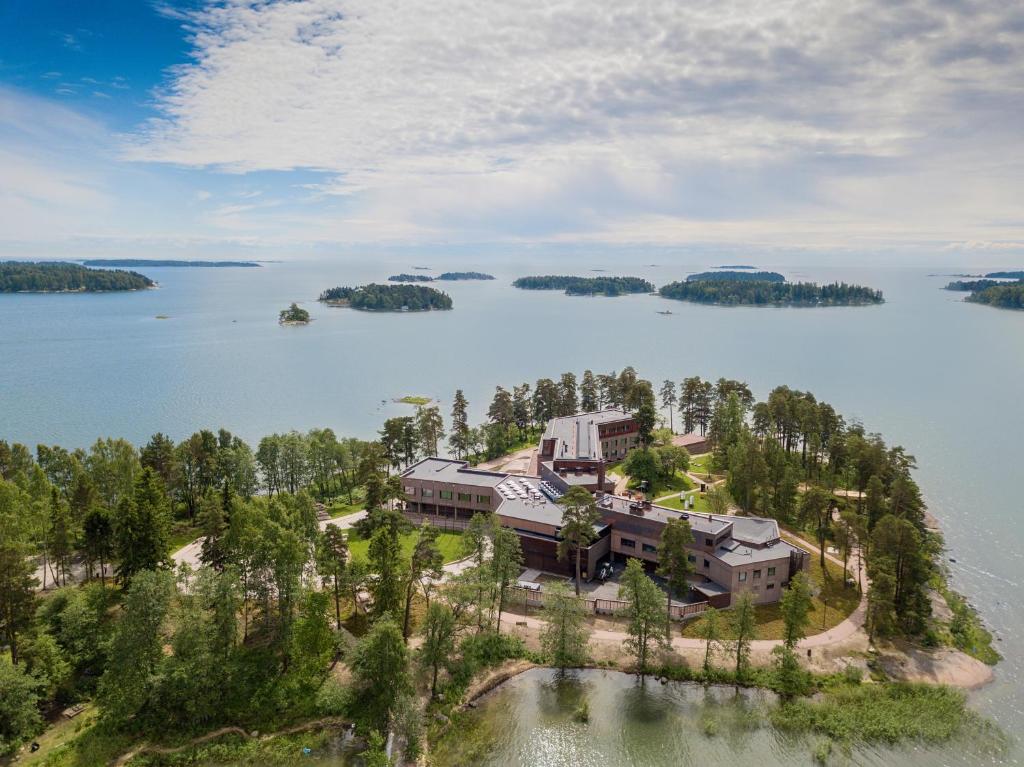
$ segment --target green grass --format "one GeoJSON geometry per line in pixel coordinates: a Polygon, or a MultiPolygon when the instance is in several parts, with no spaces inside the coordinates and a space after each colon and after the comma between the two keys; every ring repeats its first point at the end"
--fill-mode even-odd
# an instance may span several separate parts
{"type": "Polygon", "coordinates": [[[682,511],[686,511],[698,513],[710,513],[705,495],[698,492],[689,493],[696,498],[693,509],[685,509],[682,501],[677,494],[667,498],[654,501],[659,505],[682,511]]]}
{"type": "Polygon", "coordinates": [[[173,554],[196,539],[201,534],[198,527],[192,525],[184,521],[174,522],[169,539],[169,552],[173,554]]]}
{"type": "Polygon", "coordinates": [[[406,395],[397,400],[398,403],[407,404],[418,406],[425,406],[431,403],[433,400],[429,397],[410,395],[406,395]]]}
{"type": "Polygon", "coordinates": [[[361,488],[352,494],[353,502],[348,504],[348,496],[345,495],[336,499],[327,506],[327,511],[332,519],[336,519],[345,517],[363,510],[364,508],[365,491],[361,488]]]}
{"type": "MultiPolygon", "coordinates": [[[[464,555],[462,549],[462,534],[456,533],[441,532],[437,539],[437,543],[446,564],[461,559],[464,555]]],[[[361,538],[355,529],[350,529],[348,539],[349,549],[353,557],[365,562],[368,558],[369,539],[361,538]]],[[[411,557],[415,536],[414,531],[401,535],[402,555],[406,558],[411,557]]]]}

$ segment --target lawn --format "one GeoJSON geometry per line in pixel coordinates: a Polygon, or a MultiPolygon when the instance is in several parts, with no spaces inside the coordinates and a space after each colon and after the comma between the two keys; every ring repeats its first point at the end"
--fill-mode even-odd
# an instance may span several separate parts
{"type": "MultiPolygon", "coordinates": [[[[856,587],[844,588],[842,567],[826,559],[826,573],[821,570],[817,554],[812,554],[812,561],[808,572],[815,592],[806,632],[808,636],[820,633],[836,626],[848,617],[860,603],[860,595],[856,587]]],[[[781,639],[784,630],[779,604],[757,606],[757,639],[781,639]]],[[[684,624],[682,636],[698,638],[702,617],[684,624]]],[[[722,639],[731,639],[735,638],[728,623],[731,613],[724,611],[722,639]]],[[[795,541],[791,536],[783,536],[795,541]]]]}
{"type": "Polygon", "coordinates": [[[173,554],[196,539],[201,534],[199,528],[184,521],[174,522],[171,531],[168,543],[169,553],[173,554]]]}
{"type": "Polygon", "coordinates": [[[347,503],[347,495],[332,502],[327,508],[328,513],[332,519],[342,518],[358,512],[364,510],[364,491],[361,489],[353,493],[353,503],[347,503]]]}
{"type": "MultiPolygon", "coordinates": [[[[462,550],[462,533],[453,533],[441,532],[437,539],[437,543],[446,564],[455,561],[465,556],[462,550]]],[[[355,529],[348,529],[348,545],[352,556],[366,562],[368,557],[369,539],[361,538],[355,529]]],[[[401,535],[402,554],[404,558],[410,559],[415,538],[414,531],[401,535]]]]}
{"type": "Polygon", "coordinates": [[[706,477],[711,471],[711,465],[713,454],[709,453],[705,453],[697,456],[691,456],[689,467],[689,471],[693,474],[706,477]]]}
{"type": "MultiPolygon", "coordinates": [[[[682,471],[677,471],[673,477],[667,481],[658,483],[654,488],[653,492],[649,494],[653,499],[669,493],[690,490],[694,488],[694,483],[682,471]]],[[[631,477],[628,484],[629,489],[636,490],[640,480],[631,477]]],[[[624,473],[619,471],[620,476],[624,473]]]]}
{"type": "Polygon", "coordinates": [[[658,505],[682,511],[686,511],[698,513],[709,513],[710,509],[708,507],[705,495],[698,492],[689,493],[695,497],[695,503],[693,509],[684,509],[683,502],[678,495],[673,495],[667,498],[657,500],[654,502],[658,505]]]}

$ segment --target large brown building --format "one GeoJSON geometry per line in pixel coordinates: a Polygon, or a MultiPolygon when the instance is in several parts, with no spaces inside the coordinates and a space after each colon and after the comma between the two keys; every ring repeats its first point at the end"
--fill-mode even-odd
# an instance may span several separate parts
{"type": "Polygon", "coordinates": [[[539,474],[546,479],[560,478],[565,484],[582,486],[592,491],[614,489],[606,479],[605,470],[608,463],[620,460],[638,444],[639,431],[631,415],[620,409],[605,409],[598,411],[551,419],[548,424],[539,446],[539,474]]]}
{"type": "MultiPolygon", "coordinates": [[[[626,557],[636,557],[655,566],[661,534],[669,519],[687,518],[695,539],[689,556],[697,575],[691,587],[716,608],[730,605],[732,594],[748,589],[759,603],[776,602],[792,576],[807,565],[807,552],[781,540],[777,523],[770,519],[687,513],[598,491],[596,500],[602,519],[595,527],[596,539],[583,553],[583,570],[592,578],[603,560],[621,561],[626,557]]],[[[429,457],[408,468],[401,476],[406,512],[416,518],[456,527],[479,512],[495,512],[503,526],[516,530],[521,540],[526,567],[570,575],[574,563],[556,558],[563,508],[556,502],[570,485],[556,471],[553,476],[517,476],[473,469],[466,462],[429,457]]]]}

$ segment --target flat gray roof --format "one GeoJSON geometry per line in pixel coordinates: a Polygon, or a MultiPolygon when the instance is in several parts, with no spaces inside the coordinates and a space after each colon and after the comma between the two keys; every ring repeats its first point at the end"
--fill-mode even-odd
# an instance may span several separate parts
{"type": "Polygon", "coordinates": [[[600,424],[628,420],[631,416],[623,410],[612,408],[602,410],[555,418],[548,422],[543,438],[556,440],[554,459],[565,459],[598,460],[602,457],[597,427],[600,424]]]}
{"type": "Polygon", "coordinates": [[[798,549],[784,541],[780,540],[773,544],[762,548],[751,547],[741,544],[731,549],[721,546],[715,550],[715,556],[723,562],[731,566],[742,566],[748,564],[754,564],[784,558],[788,558],[793,551],[798,551],[798,549]]]}
{"type": "Polygon", "coordinates": [[[431,457],[422,460],[406,469],[400,476],[404,478],[411,478],[478,486],[492,488],[497,487],[508,475],[503,473],[480,470],[469,467],[467,462],[431,457]]]}

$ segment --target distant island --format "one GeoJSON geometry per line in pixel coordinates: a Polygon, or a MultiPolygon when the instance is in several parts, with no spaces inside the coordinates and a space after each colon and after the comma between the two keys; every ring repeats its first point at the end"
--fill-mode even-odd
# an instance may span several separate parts
{"type": "Polygon", "coordinates": [[[326,290],[320,295],[319,300],[334,306],[347,306],[356,310],[371,311],[416,312],[436,310],[450,310],[453,306],[450,296],[433,288],[421,285],[401,284],[378,284],[374,283],[358,287],[337,287],[326,290]]]}
{"type": "Polygon", "coordinates": [[[489,274],[473,271],[466,272],[445,272],[439,275],[436,279],[440,281],[457,281],[480,280],[495,280],[494,276],[489,274]]]}
{"type": "Polygon", "coordinates": [[[394,282],[417,282],[421,283],[437,281],[458,281],[481,280],[491,280],[495,279],[492,275],[472,271],[470,272],[446,272],[434,277],[427,275],[417,275],[405,273],[389,276],[387,281],[394,282]]]}
{"type": "Polygon", "coordinates": [[[996,284],[974,292],[964,299],[968,302],[983,304],[999,308],[1020,310],[1024,309],[1024,281],[996,284]]]}
{"type": "Polygon", "coordinates": [[[308,324],[310,321],[310,316],[308,311],[300,307],[294,301],[288,309],[282,310],[279,315],[279,323],[284,324],[308,324]]]}
{"type": "Polygon", "coordinates": [[[61,262],[12,262],[0,262],[0,293],[88,292],[105,292],[138,290],[155,287],[155,282],[143,275],[133,271],[97,269],[92,269],[81,265],[61,262]]]}
{"type": "Polygon", "coordinates": [[[637,277],[589,277],[567,276],[529,276],[516,279],[513,283],[513,287],[529,290],[564,290],[567,295],[580,296],[618,296],[627,294],[648,293],[655,291],[654,285],[648,281],[637,277]]]}
{"type": "Polygon", "coordinates": [[[776,282],[780,283],[785,282],[785,276],[776,272],[723,271],[708,271],[689,275],[686,280],[691,282],[702,281],[723,281],[727,280],[738,281],[759,281],[776,282]]]}
{"type": "Polygon", "coordinates": [[[720,265],[714,268],[719,269],[723,269],[746,270],[753,270],[757,267],[750,265],[720,265]]]}
{"type": "Polygon", "coordinates": [[[975,280],[961,280],[953,281],[947,284],[944,289],[952,291],[976,291],[985,289],[993,286],[1007,284],[993,279],[977,279],[975,280]]]}
{"type": "Polygon", "coordinates": [[[987,278],[996,278],[1020,280],[1024,280],[1024,270],[1018,271],[1001,271],[991,272],[984,275],[987,278]]]}
{"type": "Polygon", "coordinates": [[[203,261],[181,260],[139,259],[90,259],[82,262],[85,266],[108,267],[184,267],[207,268],[230,267],[260,267],[259,263],[243,261],[203,261]]]}
{"type": "Polygon", "coordinates": [[[416,275],[405,273],[394,275],[387,277],[388,281],[393,282],[431,282],[434,278],[427,275],[416,275]]]}
{"type": "Polygon", "coordinates": [[[784,283],[764,281],[708,280],[675,282],[662,287],[659,292],[662,297],[699,303],[733,306],[745,305],[764,306],[853,306],[883,303],[883,292],[866,287],[837,283],[820,286],[813,283],[784,283]]]}

